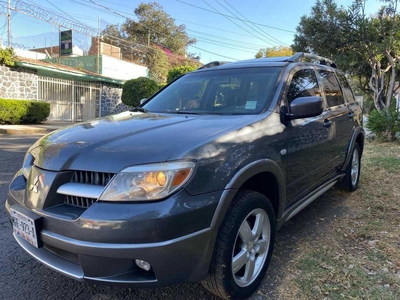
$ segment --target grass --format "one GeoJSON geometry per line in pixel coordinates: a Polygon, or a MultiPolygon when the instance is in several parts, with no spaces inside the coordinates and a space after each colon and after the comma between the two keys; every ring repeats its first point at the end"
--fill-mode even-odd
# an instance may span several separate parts
{"type": "Polygon", "coordinates": [[[294,261],[285,273],[283,281],[278,290],[279,299],[400,299],[400,144],[396,143],[379,144],[375,143],[368,143],[365,147],[362,162],[362,172],[359,190],[350,194],[337,190],[331,192],[344,199],[341,203],[346,206],[346,213],[342,216],[336,218],[323,234],[318,236],[316,240],[303,242],[296,251],[294,261]]]}

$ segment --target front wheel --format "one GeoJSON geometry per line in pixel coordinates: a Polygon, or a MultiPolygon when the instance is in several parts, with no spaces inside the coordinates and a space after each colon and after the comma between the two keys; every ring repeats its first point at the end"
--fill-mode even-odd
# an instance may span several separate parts
{"type": "Polygon", "coordinates": [[[211,292],[222,298],[245,298],[252,294],[257,288],[261,282],[265,274],[271,259],[275,237],[276,223],[274,211],[268,198],[261,194],[253,191],[239,191],[231,205],[220,228],[217,239],[213,258],[210,269],[209,275],[203,282],[203,286],[211,292]]]}

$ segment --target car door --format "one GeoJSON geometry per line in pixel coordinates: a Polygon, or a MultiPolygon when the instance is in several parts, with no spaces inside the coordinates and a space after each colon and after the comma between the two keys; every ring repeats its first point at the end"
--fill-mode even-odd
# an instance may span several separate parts
{"type": "Polygon", "coordinates": [[[331,117],[332,125],[335,129],[336,134],[335,137],[335,150],[333,164],[330,169],[333,169],[342,165],[351,133],[351,129],[350,129],[352,116],[346,104],[345,103],[341,87],[334,71],[323,69],[325,70],[319,70],[321,84],[323,92],[323,96],[325,97],[331,117]]]}
{"type": "MultiPolygon", "coordinates": [[[[288,123],[286,128],[287,134],[287,161],[287,204],[290,205],[305,195],[321,183],[329,172],[334,158],[334,144],[335,128],[330,120],[330,111],[325,109],[321,115],[315,117],[293,120],[288,123]]],[[[313,68],[309,67],[308,68],[294,69],[288,79],[288,84],[283,95],[283,103],[287,108],[293,100],[299,97],[316,96],[321,96],[321,92],[315,72],[313,68]]]]}
{"type": "Polygon", "coordinates": [[[344,148],[340,148],[340,154],[343,160],[345,159],[350,141],[351,136],[355,128],[359,127],[362,123],[362,109],[360,104],[355,99],[354,95],[350,86],[345,76],[340,73],[336,73],[337,76],[341,85],[342,91],[345,101],[345,105],[347,109],[347,114],[348,120],[346,124],[346,132],[348,137],[347,144],[343,143],[344,148]]]}

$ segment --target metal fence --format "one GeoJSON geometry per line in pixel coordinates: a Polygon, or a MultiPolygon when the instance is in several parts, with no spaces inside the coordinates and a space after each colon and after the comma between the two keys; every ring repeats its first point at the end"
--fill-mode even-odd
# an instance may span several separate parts
{"type": "Polygon", "coordinates": [[[49,120],[70,121],[84,121],[95,118],[100,116],[100,111],[101,83],[81,82],[76,81],[44,77],[39,76],[38,81],[38,99],[45,101],[50,103],[50,111],[49,120]]]}

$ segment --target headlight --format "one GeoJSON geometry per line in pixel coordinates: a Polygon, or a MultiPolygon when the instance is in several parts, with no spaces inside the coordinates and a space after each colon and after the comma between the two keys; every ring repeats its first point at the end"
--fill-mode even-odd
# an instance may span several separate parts
{"type": "Polygon", "coordinates": [[[23,163],[21,170],[22,174],[27,180],[32,167],[34,159],[30,152],[28,151],[25,155],[23,163]]]}
{"type": "Polygon", "coordinates": [[[169,195],[184,185],[188,181],[192,174],[195,166],[194,162],[181,161],[179,162],[173,162],[153,164],[129,167],[123,170],[115,176],[107,186],[105,190],[98,200],[109,201],[136,201],[155,200],[163,198],[169,195]]]}

